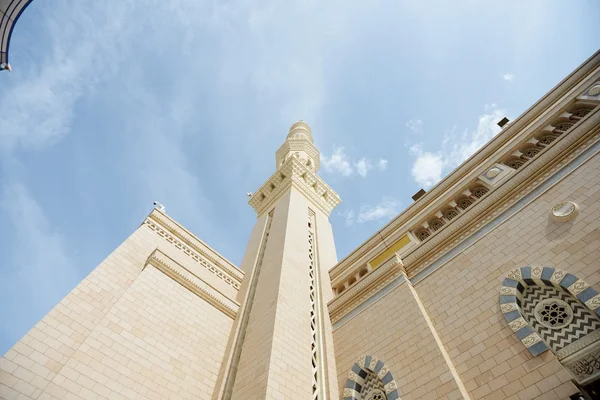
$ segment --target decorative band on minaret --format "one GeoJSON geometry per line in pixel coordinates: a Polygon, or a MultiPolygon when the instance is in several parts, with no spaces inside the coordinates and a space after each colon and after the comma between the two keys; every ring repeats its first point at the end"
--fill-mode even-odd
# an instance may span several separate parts
{"type": "Polygon", "coordinates": [[[262,399],[299,398],[317,400],[332,400],[338,397],[337,377],[333,373],[335,364],[331,323],[328,317],[327,303],[333,296],[327,272],[336,262],[333,234],[328,218],[333,208],[341,202],[338,196],[317,174],[320,154],[314,145],[311,129],[306,123],[300,121],[292,125],[283,144],[276,153],[277,170],[251,197],[249,203],[257,212],[258,219],[241,266],[248,280],[241,287],[247,294],[236,321],[236,337],[231,339],[229,345],[228,367],[222,369],[221,399],[235,400],[253,398],[262,399]],[[261,236],[268,231],[268,241],[261,236]]]}

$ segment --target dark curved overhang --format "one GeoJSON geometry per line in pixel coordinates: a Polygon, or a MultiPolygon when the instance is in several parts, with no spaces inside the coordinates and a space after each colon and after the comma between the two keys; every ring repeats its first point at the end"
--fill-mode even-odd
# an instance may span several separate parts
{"type": "Polygon", "coordinates": [[[31,2],[33,0],[0,0],[0,70],[6,69],[10,70],[8,56],[10,41],[13,29],[20,15],[31,2]]]}

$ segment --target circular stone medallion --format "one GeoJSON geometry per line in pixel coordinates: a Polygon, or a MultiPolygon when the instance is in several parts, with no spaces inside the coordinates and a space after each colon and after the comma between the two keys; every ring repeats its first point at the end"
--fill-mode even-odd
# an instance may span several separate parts
{"type": "Polygon", "coordinates": [[[588,94],[588,95],[592,96],[596,96],[600,94],[600,84],[596,84],[598,85],[591,86],[593,87],[589,89],[588,94]]]}
{"type": "Polygon", "coordinates": [[[492,167],[491,169],[486,172],[485,177],[489,179],[492,179],[499,175],[501,172],[501,170],[497,167],[492,167]]]}
{"type": "Polygon", "coordinates": [[[573,219],[577,215],[579,211],[579,207],[574,202],[568,201],[564,201],[557,204],[552,208],[551,213],[552,218],[556,221],[567,221],[573,219]]]}

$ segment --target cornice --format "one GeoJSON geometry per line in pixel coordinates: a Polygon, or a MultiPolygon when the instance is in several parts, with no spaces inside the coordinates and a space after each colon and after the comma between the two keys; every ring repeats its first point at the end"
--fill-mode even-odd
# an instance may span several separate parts
{"type": "Polygon", "coordinates": [[[571,131],[548,147],[537,157],[515,172],[510,179],[506,181],[481,199],[457,218],[437,232],[425,242],[404,257],[404,261],[408,275],[412,277],[452,248],[488,223],[547,179],[600,139],[600,109],[596,108],[590,115],[571,131]]]}
{"type": "Polygon", "coordinates": [[[287,139],[277,151],[276,154],[276,167],[279,167],[280,163],[288,152],[293,151],[303,151],[307,153],[313,160],[315,164],[315,171],[318,172],[320,167],[320,153],[314,144],[309,141],[305,139],[287,139]]]}
{"type": "Polygon", "coordinates": [[[436,185],[420,199],[387,224],[346,257],[330,270],[331,276],[337,276],[337,268],[347,269],[347,264],[353,264],[382,241],[382,236],[386,237],[391,233],[404,228],[406,232],[410,227],[403,226],[419,213],[428,208],[446,192],[469,176],[478,176],[483,163],[510,141],[517,137],[522,137],[522,131],[535,121],[560,99],[586,80],[596,79],[591,75],[600,72],[600,51],[598,51],[527,110],[503,129],[499,134],[459,166],[450,174],[436,185]]]}
{"type": "Polygon", "coordinates": [[[171,238],[167,238],[176,247],[192,258],[196,261],[202,264],[210,263],[210,266],[217,269],[219,271],[213,271],[223,279],[227,281],[231,280],[231,285],[239,289],[244,273],[195,236],[191,234],[165,214],[156,209],[154,209],[143,223],[162,236],[168,235],[171,238]],[[220,257],[218,258],[206,251],[207,250],[220,257]],[[207,247],[203,250],[200,246],[207,247]]]}
{"type": "MultiPolygon", "coordinates": [[[[588,334],[582,338],[568,345],[560,350],[556,354],[558,359],[562,360],[597,342],[600,342],[600,330],[596,330],[588,334]]],[[[579,355],[574,358],[580,358],[579,355]]]]}
{"type": "Polygon", "coordinates": [[[337,263],[329,272],[333,287],[345,279],[346,276],[350,274],[360,266],[365,265],[378,254],[386,250],[389,246],[381,235],[378,234],[366,242],[360,247],[361,253],[353,258],[352,262],[337,263]]]}
{"type": "MultiPolygon", "coordinates": [[[[337,266],[329,271],[332,287],[336,287],[341,283],[345,281],[351,276],[357,273],[359,269],[371,262],[393,245],[404,236],[408,237],[410,242],[396,252],[401,258],[419,244],[410,231],[400,230],[385,237],[380,235],[378,241],[374,241],[368,244],[363,254],[351,264],[346,264],[337,266]]],[[[377,267],[375,264],[370,266],[377,267]]]]}
{"type": "Polygon", "coordinates": [[[600,341],[595,340],[597,342],[588,344],[586,347],[575,353],[561,359],[561,364],[568,369],[580,385],[585,385],[597,379],[600,372],[600,341]]]}
{"type": "Polygon", "coordinates": [[[144,268],[150,264],[210,304],[221,311],[232,319],[236,317],[240,305],[203,281],[197,276],[158,249],[156,249],[149,257],[144,268]]]}
{"type": "Polygon", "coordinates": [[[398,255],[394,255],[377,269],[370,272],[353,286],[329,302],[328,307],[332,323],[334,323],[347,314],[391,282],[400,276],[405,274],[403,263],[398,255]]]}
{"type": "Polygon", "coordinates": [[[328,185],[313,171],[308,168],[299,160],[292,156],[256,191],[248,202],[255,210],[259,216],[271,208],[284,192],[288,188],[292,185],[302,193],[318,207],[322,211],[328,216],[331,212],[341,201],[336,192],[328,185]]]}

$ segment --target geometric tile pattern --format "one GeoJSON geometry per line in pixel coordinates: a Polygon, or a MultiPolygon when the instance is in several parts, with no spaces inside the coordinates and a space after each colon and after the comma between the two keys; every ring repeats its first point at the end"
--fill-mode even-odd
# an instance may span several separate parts
{"type": "MultiPolygon", "coordinates": [[[[600,293],[575,276],[562,270],[551,267],[531,266],[527,266],[510,270],[503,282],[500,291],[500,308],[507,322],[516,335],[527,348],[532,355],[536,356],[549,349],[537,332],[523,315],[521,306],[525,289],[531,286],[545,286],[552,287],[566,292],[583,305],[596,317],[600,316],[600,293]]],[[[565,338],[558,338],[558,343],[565,338]]]]}
{"type": "Polygon", "coordinates": [[[368,372],[366,377],[362,386],[361,394],[361,398],[366,399],[369,394],[375,389],[379,390],[384,391],[384,385],[382,380],[373,372],[368,372]]]}
{"type": "MultiPolygon", "coordinates": [[[[310,307],[311,348],[312,376],[312,394],[311,399],[315,400],[319,400],[319,381],[318,383],[319,365],[317,355],[319,350],[317,342],[316,309],[316,293],[314,249],[314,239],[313,232],[309,229],[308,233],[309,255],[309,271],[310,285],[309,289],[310,307]]],[[[314,216],[309,214],[309,221],[308,226],[310,227],[314,226],[314,216]]]]}
{"type": "Polygon", "coordinates": [[[600,320],[585,307],[583,306],[564,290],[560,290],[550,286],[535,286],[526,287],[522,293],[521,307],[522,313],[527,321],[541,337],[544,342],[556,353],[562,349],[596,330],[600,328],[600,320]],[[545,299],[560,299],[569,305],[572,310],[573,318],[570,323],[563,327],[553,328],[545,326],[538,321],[534,314],[534,310],[537,304],[545,299]]]}
{"type": "Polygon", "coordinates": [[[343,400],[365,400],[370,393],[377,393],[379,388],[385,395],[385,399],[390,400],[400,400],[399,392],[395,381],[387,366],[385,366],[384,362],[372,356],[363,356],[352,366],[343,390],[343,400]]]}
{"type": "Polygon", "coordinates": [[[552,328],[559,328],[568,325],[571,321],[573,316],[571,307],[565,302],[560,302],[553,298],[548,298],[546,302],[538,303],[536,314],[543,320],[545,324],[552,328]]]}

